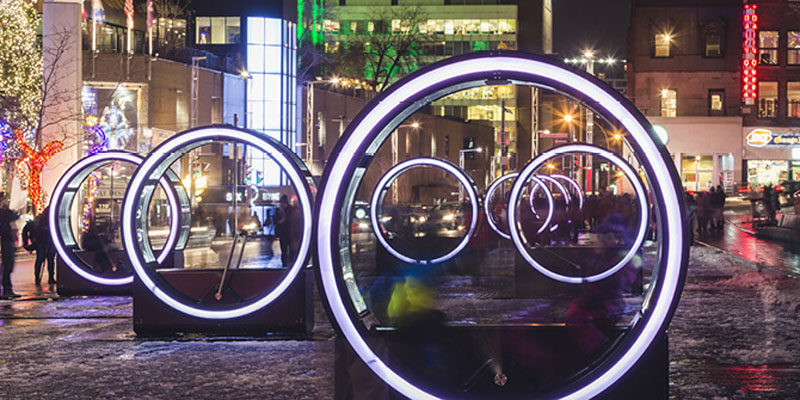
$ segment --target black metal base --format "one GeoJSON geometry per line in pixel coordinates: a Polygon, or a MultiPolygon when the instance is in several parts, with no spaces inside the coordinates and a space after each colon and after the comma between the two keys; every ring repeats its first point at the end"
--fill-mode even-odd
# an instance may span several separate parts
{"type": "MultiPolygon", "coordinates": [[[[269,306],[257,312],[238,318],[222,320],[213,320],[194,317],[175,310],[157,298],[136,278],[133,285],[133,316],[134,330],[137,335],[154,337],[190,334],[244,336],[305,335],[311,332],[314,320],[313,287],[314,275],[312,269],[304,268],[282,296],[269,306]]],[[[173,270],[168,272],[162,272],[162,276],[174,287],[184,293],[200,297],[221,280],[221,270],[173,270]]],[[[258,290],[281,278],[285,272],[281,270],[239,270],[232,274],[229,284],[236,292],[242,294],[258,290]]]]}
{"type": "MultiPolygon", "coordinates": [[[[472,399],[497,398],[536,398],[558,389],[558,382],[568,379],[585,367],[583,356],[578,353],[564,325],[558,326],[516,326],[506,327],[494,326],[444,327],[439,333],[437,343],[423,333],[418,333],[413,341],[396,331],[373,332],[367,340],[382,360],[399,360],[405,370],[398,372],[415,384],[425,382],[425,389],[440,397],[472,399]],[[508,378],[503,386],[496,385],[495,378],[498,369],[508,378]],[[437,347],[446,349],[437,355],[437,347]]],[[[598,399],[667,399],[669,391],[668,377],[669,365],[667,333],[663,332],[634,367],[598,399]]],[[[335,400],[393,400],[405,399],[377,377],[356,354],[342,336],[335,338],[335,400]]],[[[617,333],[622,334],[625,328],[619,328],[617,333]]]]}
{"type": "MultiPolygon", "coordinates": [[[[89,281],[79,275],[66,265],[59,256],[56,260],[57,288],[57,292],[59,296],[128,296],[132,294],[132,288],[131,284],[116,286],[103,285],[89,281]]],[[[125,275],[120,273],[119,278],[125,275]]]]}

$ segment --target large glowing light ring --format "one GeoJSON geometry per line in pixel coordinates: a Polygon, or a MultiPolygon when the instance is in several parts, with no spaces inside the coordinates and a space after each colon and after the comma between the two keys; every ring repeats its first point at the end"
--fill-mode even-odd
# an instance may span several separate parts
{"type": "MultiPolygon", "coordinates": [[[[586,277],[576,277],[559,274],[548,269],[537,261],[531,255],[519,228],[519,222],[515,214],[517,210],[516,200],[523,192],[525,184],[519,184],[519,179],[512,188],[508,211],[512,240],[520,253],[527,262],[541,273],[555,280],[567,283],[578,284],[589,282],[595,282],[609,277],[624,267],[632,259],[643,242],[646,234],[649,219],[647,194],[643,185],[634,169],[622,159],[613,153],[595,146],[574,144],[558,147],[542,154],[529,162],[520,174],[520,179],[525,179],[530,176],[549,159],[565,154],[578,152],[587,153],[606,158],[624,172],[633,185],[639,202],[639,225],[637,234],[631,247],[623,258],[613,266],[598,274],[586,277]]],[[[560,189],[568,196],[565,188],[559,183],[560,189]]],[[[554,179],[548,177],[551,182],[558,182],[554,179]]],[[[542,174],[539,178],[546,178],[542,174]]]]}
{"type": "Polygon", "coordinates": [[[198,318],[211,319],[227,319],[239,317],[255,312],[269,305],[282,295],[294,281],[307,262],[311,240],[312,200],[311,187],[315,184],[305,165],[292,151],[275,139],[259,133],[226,126],[210,126],[182,132],[165,141],[153,150],[132,177],[125,196],[122,215],[123,245],[136,274],[146,288],[158,299],[176,310],[198,318]],[[148,242],[141,239],[146,236],[146,215],[140,211],[153,195],[154,181],[162,176],[176,160],[187,152],[214,141],[245,143],[263,152],[280,166],[296,190],[303,218],[302,235],[297,257],[281,281],[271,290],[261,297],[237,307],[228,309],[209,309],[198,307],[194,301],[173,288],[158,276],[153,264],[154,258],[148,242]]]}
{"type": "Polygon", "coordinates": [[[579,201],[579,209],[583,209],[584,203],[584,196],[582,188],[579,183],[572,178],[568,176],[560,174],[551,174],[550,177],[562,180],[569,183],[574,189],[579,201]]]}
{"type": "Polygon", "coordinates": [[[349,247],[349,221],[352,204],[369,160],[395,128],[416,111],[430,102],[454,92],[484,85],[488,82],[508,81],[554,89],[580,99],[613,118],[629,133],[629,143],[642,162],[658,213],[656,221],[664,232],[659,243],[660,266],[654,271],[654,278],[639,318],[608,356],[583,375],[552,394],[553,398],[586,399],[600,396],[629,372],[666,328],[678,304],[685,275],[688,256],[688,242],[686,217],[679,178],[666,148],[658,140],[644,116],[623,96],[589,74],[569,69],[545,57],[513,52],[499,51],[458,56],[429,65],[407,76],[384,91],[364,108],[339,141],[324,171],[314,227],[319,281],[324,294],[324,303],[338,333],[347,340],[356,353],[375,374],[394,389],[407,397],[415,399],[434,399],[438,397],[393,370],[375,353],[363,337],[370,333],[359,318],[358,311],[350,299],[344,279],[343,265],[351,261],[341,252],[342,246],[349,247]]]}
{"type": "MultiPolygon", "coordinates": [[[[484,210],[487,216],[487,221],[490,227],[503,238],[510,240],[511,236],[499,229],[490,209],[491,205],[491,199],[499,186],[506,180],[517,178],[520,173],[512,173],[503,176],[494,181],[490,186],[487,191],[484,202],[484,210]]],[[[537,232],[538,235],[543,232],[549,225],[552,219],[554,212],[554,200],[552,194],[549,189],[545,186],[543,181],[536,177],[530,177],[534,183],[535,187],[542,186],[548,203],[548,212],[547,216],[537,232]]],[[[531,201],[531,210],[536,214],[534,207],[533,201],[531,201]]],[[[532,192],[531,197],[534,197],[532,192]]]]}
{"type": "Polygon", "coordinates": [[[434,264],[447,261],[459,253],[468,243],[476,228],[480,209],[477,189],[471,178],[453,163],[440,159],[423,157],[408,160],[393,167],[385,174],[376,186],[371,200],[370,215],[373,229],[378,240],[387,251],[397,258],[407,263],[424,264],[434,264]],[[399,252],[388,243],[384,235],[384,229],[378,218],[378,211],[391,184],[404,172],[410,169],[422,166],[429,166],[442,169],[456,177],[459,182],[465,189],[470,199],[472,210],[472,216],[467,233],[455,248],[446,254],[431,260],[417,259],[407,256],[399,252]]]}
{"type": "MultiPolygon", "coordinates": [[[[139,166],[142,162],[143,158],[136,154],[122,151],[100,152],[87,157],[70,167],[60,179],[53,191],[51,209],[48,219],[49,226],[54,246],[58,254],[68,267],[80,276],[89,281],[106,286],[118,286],[132,283],[133,275],[121,278],[105,278],[90,272],[90,268],[79,258],[74,255],[74,250],[79,247],[71,228],[70,217],[73,200],[84,180],[94,171],[113,162],[126,162],[139,166]]],[[[170,208],[170,231],[167,239],[157,259],[158,264],[163,263],[182,235],[180,224],[183,219],[184,229],[188,232],[189,223],[180,212],[182,204],[188,204],[188,197],[180,196],[180,203],[165,177],[159,182],[167,196],[170,208]]],[[[185,244],[184,240],[178,247],[182,248],[185,244]]]]}

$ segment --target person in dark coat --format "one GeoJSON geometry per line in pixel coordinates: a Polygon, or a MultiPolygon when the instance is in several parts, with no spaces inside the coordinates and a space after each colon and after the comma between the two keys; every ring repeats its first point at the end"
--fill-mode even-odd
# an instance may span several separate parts
{"type": "Polygon", "coordinates": [[[52,285],[56,283],[55,276],[55,249],[51,237],[48,218],[49,214],[49,205],[42,213],[35,218],[35,223],[37,240],[36,241],[36,258],[34,271],[35,273],[35,281],[36,285],[40,284],[42,272],[42,268],[46,260],[47,263],[48,277],[48,284],[52,285]]]}
{"type": "Polygon", "coordinates": [[[279,202],[280,206],[276,211],[275,220],[275,233],[279,240],[280,244],[282,265],[287,268],[290,265],[292,257],[291,252],[291,247],[290,214],[293,212],[292,207],[289,203],[288,196],[282,195],[279,202]]]}
{"type": "Polygon", "coordinates": [[[21,296],[12,291],[11,274],[13,270],[15,258],[15,235],[11,225],[19,219],[19,215],[15,212],[9,209],[7,201],[3,200],[0,209],[0,256],[3,273],[2,284],[3,290],[2,299],[11,299],[21,296]]]}

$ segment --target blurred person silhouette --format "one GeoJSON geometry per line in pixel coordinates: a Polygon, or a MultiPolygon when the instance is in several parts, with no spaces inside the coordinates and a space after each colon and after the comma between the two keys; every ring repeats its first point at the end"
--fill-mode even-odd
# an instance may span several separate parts
{"type": "Polygon", "coordinates": [[[3,275],[2,282],[3,291],[2,298],[9,299],[20,297],[21,296],[13,292],[11,277],[15,260],[15,242],[16,234],[12,224],[19,219],[19,215],[8,207],[8,201],[3,194],[0,198],[0,255],[2,262],[3,275]]]}
{"type": "Polygon", "coordinates": [[[280,197],[279,206],[276,210],[275,219],[275,233],[280,243],[282,265],[287,268],[290,264],[292,259],[291,248],[291,243],[292,233],[290,228],[291,218],[290,216],[293,211],[293,209],[289,202],[288,196],[284,194],[280,197]]]}
{"type": "Polygon", "coordinates": [[[35,277],[35,284],[39,285],[43,273],[43,269],[45,262],[47,263],[48,279],[48,284],[52,285],[56,283],[55,276],[55,248],[52,242],[48,219],[49,215],[49,205],[35,218],[36,252],[36,258],[34,267],[35,277]]]}

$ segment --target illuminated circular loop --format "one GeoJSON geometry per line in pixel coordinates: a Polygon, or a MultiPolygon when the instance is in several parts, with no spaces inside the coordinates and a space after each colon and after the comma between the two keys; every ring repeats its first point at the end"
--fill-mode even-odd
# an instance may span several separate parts
{"type": "MultiPolygon", "coordinates": [[[[48,217],[48,221],[53,243],[56,251],[65,264],[77,274],[90,282],[108,286],[118,286],[132,283],[133,275],[120,278],[106,278],[93,273],[86,263],[74,255],[74,250],[79,248],[71,227],[70,215],[73,201],[82,183],[92,172],[114,162],[127,162],[137,166],[142,163],[142,157],[134,153],[119,151],[108,151],[94,154],[83,159],[70,167],[60,179],[53,192],[50,212],[48,217]]],[[[170,208],[170,230],[166,241],[156,260],[159,264],[163,263],[173,249],[182,249],[185,245],[190,224],[187,219],[190,215],[182,215],[180,211],[182,207],[188,205],[188,198],[182,188],[170,185],[169,180],[165,178],[159,182],[167,197],[170,208]]],[[[170,170],[170,176],[175,174],[170,170]]],[[[177,180],[177,175],[172,178],[177,180]]]]}
{"type": "Polygon", "coordinates": [[[551,174],[550,177],[558,179],[564,181],[568,183],[573,187],[578,198],[579,204],[579,209],[583,210],[584,202],[584,197],[583,190],[579,183],[572,178],[568,176],[560,174],[551,174]]]}
{"type": "MultiPolygon", "coordinates": [[[[518,177],[519,173],[510,173],[499,178],[492,183],[487,191],[484,203],[484,210],[487,216],[487,221],[490,227],[503,238],[511,240],[511,236],[499,229],[490,209],[491,205],[491,199],[497,189],[504,181],[518,177]]],[[[547,216],[537,232],[538,235],[543,232],[549,225],[552,219],[554,212],[554,200],[552,194],[549,189],[545,186],[543,181],[536,177],[529,178],[534,182],[534,187],[542,186],[544,189],[543,191],[548,202],[548,212],[547,216]]],[[[531,201],[531,210],[538,216],[534,207],[533,201],[531,201]]],[[[533,192],[530,197],[533,198],[533,192]]]]}
{"type": "Polygon", "coordinates": [[[211,319],[230,319],[250,314],[270,305],[286,291],[306,264],[311,240],[312,200],[311,188],[314,183],[306,167],[294,153],[279,141],[263,134],[226,126],[211,126],[186,131],[171,137],[153,150],[138,169],[130,181],[123,204],[122,221],[122,241],[134,271],[144,286],[160,300],[176,310],[198,318],[211,319]],[[171,165],[183,155],[194,149],[214,141],[237,142],[251,146],[266,154],[281,167],[296,191],[303,218],[302,235],[297,256],[282,279],[274,288],[263,295],[240,306],[224,309],[209,309],[197,306],[196,302],[176,290],[159,277],[153,266],[154,258],[148,242],[140,240],[147,234],[146,214],[141,211],[153,195],[154,181],[170,169],[171,165]]]}
{"type": "Polygon", "coordinates": [[[459,253],[468,243],[477,225],[478,215],[480,209],[477,189],[471,178],[453,163],[440,159],[423,157],[407,160],[391,168],[381,179],[374,190],[370,205],[370,216],[373,229],[378,240],[387,251],[397,258],[407,263],[426,264],[434,264],[447,261],[459,253]],[[428,166],[442,169],[456,177],[459,182],[465,189],[469,198],[472,209],[470,225],[466,235],[453,250],[442,256],[432,259],[417,259],[404,255],[392,247],[386,240],[383,227],[378,218],[378,210],[390,186],[401,174],[409,169],[424,166],[428,166]]]}
{"type": "Polygon", "coordinates": [[[344,268],[352,268],[351,260],[342,253],[342,246],[348,246],[350,233],[348,227],[352,204],[369,160],[397,126],[426,104],[454,92],[483,85],[487,82],[507,81],[553,89],[590,102],[593,107],[610,115],[629,133],[629,144],[640,155],[659,214],[657,220],[664,232],[659,243],[660,266],[655,269],[648,299],[637,321],[609,356],[557,392],[559,398],[574,399],[592,398],[603,394],[625,375],[647,351],[666,328],[677,306],[688,260],[688,240],[685,234],[685,212],[680,181],[663,144],[659,143],[644,117],[628,100],[593,77],[561,66],[543,56],[501,51],[463,55],[429,65],[407,76],[383,92],[363,109],[339,141],[323,175],[323,188],[320,192],[315,227],[319,282],[329,311],[338,333],[345,337],[355,352],[378,377],[404,396],[415,399],[434,399],[438,397],[394,370],[382,360],[364,339],[368,332],[360,318],[345,281],[344,268]]]}
{"type": "Polygon", "coordinates": [[[527,262],[541,273],[555,280],[566,283],[579,284],[587,282],[595,282],[609,277],[624,267],[635,256],[645,237],[649,220],[648,215],[649,206],[645,189],[636,172],[631,166],[615,154],[601,148],[589,145],[573,144],[555,148],[544,153],[529,162],[520,174],[522,180],[530,176],[549,159],[566,154],[579,152],[588,153],[605,158],[624,172],[634,187],[639,205],[639,225],[637,234],[631,247],[623,258],[613,266],[602,272],[588,277],[574,277],[555,273],[539,263],[529,252],[524,239],[518,230],[519,222],[516,215],[517,205],[515,199],[521,195],[524,188],[517,180],[512,188],[508,214],[512,240],[520,253],[527,262]]]}

